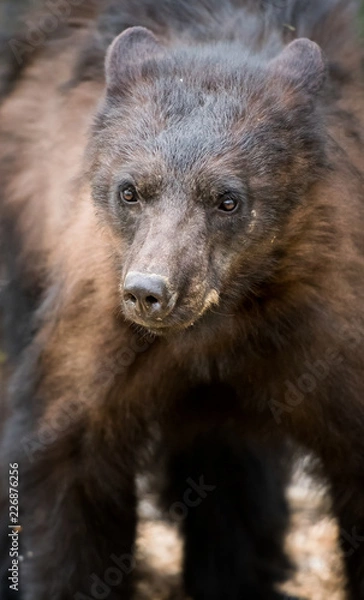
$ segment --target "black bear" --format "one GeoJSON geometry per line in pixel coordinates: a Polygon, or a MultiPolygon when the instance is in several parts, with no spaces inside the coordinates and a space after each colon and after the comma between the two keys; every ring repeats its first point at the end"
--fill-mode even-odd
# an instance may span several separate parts
{"type": "Polygon", "coordinates": [[[1,105],[1,340],[7,360],[2,370],[2,519],[14,557],[3,569],[4,595],[16,591],[19,579],[24,600],[129,599],[135,579],[136,477],[152,451],[165,474],[163,496],[168,512],[180,520],[185,542],[184,577],[186,593],[195,600],[273,600],[282,597],[277,586],[290,570],[282,547],[287,518],[284,496],[285,468],[279,464],[289,438],[315,453],[332,491],[333,507],[342,527],[350,598],[364,600],[364,239],[364,85],[362,51],[355,32],[356,2],[337,0],[252,1],[248,0],[124,0],[93,3],[98,19],[76,0],[52,12],[54,19],[36,48],[30,35],[9,45],[16,57],[18,78],[1,105]],[[16,548],[20,537],[24,559],[20,565],[16,548]],[[347,536],[356,538],[355,547],[345,547],[347,536]],[[78,18],[68,15],[73,4],[78,18]]]}

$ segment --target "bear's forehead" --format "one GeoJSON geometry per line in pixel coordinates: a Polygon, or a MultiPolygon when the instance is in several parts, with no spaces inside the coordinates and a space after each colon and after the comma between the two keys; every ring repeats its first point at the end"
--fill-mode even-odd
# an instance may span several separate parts
{"type": "Polygon", "coordinates": [[[242,116],[240,120],[220,121],[214,117],[208,116],[204,119],[187,115],[177,119],[163,120],[157,123],[142,117],[139,122],[132,118],[129,126],[125,128],[125,121],[113,133],[114,139],[103,149],[104,163],[111,172],[118,174],[119,170],[129,172],[138,180],[151,180],[158,175],[163,183],[176,177],[191,184],[204,183],[208,187],[211,182],[236,176],[240,178],[243,171],[245,179],[250,173],[261,172],[269,162],[272,171],[272,163],[282,161],[284,156],[289,153],[289,146],[282,131],[277,136],[271,136],[272,131],[268,124],[260,123],[258,131],[255,122],[252,127],[251,118],[242,116]],[[263,161],[262,158],[263,148],[265,148],[263,161]]]}
{"type": "Polygon", "coordinates": [[[191,122],[182,122],[175,126],[162,128],[157,132],[152,126],[149,132],[144,129],[143,135],[139,137],[135,130],[125,135],[121,132],[117,142],[119,151],[113,153],[116,164],[123,164],[126,169],[136,174],[149,173],[159,173],[165,180],[170,172],[187,174],[190,178],[206,176],[210,173],[214,174],[226,171],[233,172],[235,165],[239,165],[239,171],[242,165],[244,140],[240,134],[232,136],[230,130],[208,127],[191,119],[191,122]]]}
{"type": "Polygon", "coordinates": [[[145,99],[144,107],[152,110],[157,117],[161,114],[170,128],[178,128],[182,122],[193,127],[201,127],[223,131],[226,126],[243,119],[248,109],[253,112],[258,106],[252,99],[254,95],[251,89],[244,89],[237,81],[234,87],[230,81],[226,82],[222,79],[204,83],[196,81],[193,77],[186,75],[182,72],[178,72],[159,82],[153,82],[149,97],[145,99]]]}
{"type": "MultiPolygon", "coordinates": [[[[148,129],[169,131],[171,135],[185,131],[204,130],[205,134],[217,132],[221,133],[225,131],[227,126],[235,124],[243,119],[247,111],[247,102],[243,95],[233,94],[223,88],[215,91],[201,88],[193,83],[185,82],[181,74],[162,83],[156,81],[147,86],[138,86],[130,97],[120,102],[119,106],[120,116],[126,129],[138,129],[141,122],[148,129]]],[[[250,106],[250,110],[254,110],[254,106],[250,106]]]]}
{"type": "MultiPolygon", "coordinates": [[[[149,61],[141,67],[141,72],[131,81],[125,81],[128,92],[120,102],[120,107],[123,111],[123,103],[127,108],[127,113],[132,119],[147,113],[149,119],[164,120],[173,125],[184,118],[204,123],[209,126],[221,124],[241,118],[248,108],[254,110],[255,98],[270,92],[262,65],[258,66],[254,60],[244,61],[241,57],[225,62],[218,53],[211,56],[198,54],[198,58],[188,54],[181,57],[168,57],[157,62],[149,61]]],[[[113,107],[119,101],[116,97],[113,101],[113,107]]]]}

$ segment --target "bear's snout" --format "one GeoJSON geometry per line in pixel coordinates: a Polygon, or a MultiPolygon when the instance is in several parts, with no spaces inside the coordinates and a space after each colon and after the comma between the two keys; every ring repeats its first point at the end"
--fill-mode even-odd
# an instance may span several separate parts
{"type": "Polygon", "coordinates": [[[129,318],[138,322],[142,321],[144,325],[152,325],[163,320],[167,316],[171,313],[176,303],[177,295],[173,293],[169,284],[168,278],[155,274],[144,273],[135,271],[131,271],[126,276],[123,288],[123,292],[124,304],[129,318]]]}

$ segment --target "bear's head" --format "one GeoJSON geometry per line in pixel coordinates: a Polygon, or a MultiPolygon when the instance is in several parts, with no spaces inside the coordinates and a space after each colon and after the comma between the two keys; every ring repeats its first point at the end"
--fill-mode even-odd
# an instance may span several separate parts
{"type": "Polygon", "coordinates": [[[90,147],[92,191],[100,214],[113,234],[119,254],[121,301],[126,318],[158,334],[171,333],[213,318],[217,314],[234,314],[250,294],[258,294],[274,275],[282,249],[280,242],[293,213],[305,204],[307,195],[325,167],[325,131],[318,98],[325,79],[326,67],[320,48],[308,39],[295,40],[270,59],[246,54],[238,43],[220,43],[191,48],[184,46],[170,48],[161,44],[149,30],[136,26],[123,32],[111,45],[106,58],[106,94],[95,121],[90,147]]]}

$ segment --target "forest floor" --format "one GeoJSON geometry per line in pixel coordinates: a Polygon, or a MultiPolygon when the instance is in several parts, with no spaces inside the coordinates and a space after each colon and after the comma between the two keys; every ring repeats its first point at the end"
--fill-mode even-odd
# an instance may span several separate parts
{"type": "MultiPolygon", "coordinates": [[[[317,490],[317,485],[300,473],[293,482],[288,493],[291,509],[291,526],[287,538],[287,550],[297,569],[295,575],[284,587],[285,593],[303,600],[344,600],[342,559],[338,550],[337,539],[338,535],[337,526],[329,511],[329,502],[324,490],[317,490]]],[[[139,561],[143,566],[142,571],[143,575],[140,581],[138,600],[183,600],[180,581],[181,553],[181,543],[177,531],[171,526],[162,521],[149,500],[142,503],[138,545],[139,551],[139,561]]]]}

